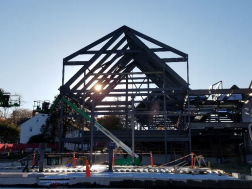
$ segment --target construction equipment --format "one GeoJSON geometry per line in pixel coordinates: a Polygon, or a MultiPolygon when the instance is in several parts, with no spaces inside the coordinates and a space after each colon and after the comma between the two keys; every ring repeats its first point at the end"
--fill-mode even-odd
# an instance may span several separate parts
{"type": "Polygon", "coordinates": [[[54,102],[53,105],[52,103],[51,105],[49,100],[41,101],[42,100],[34,101],[33,111],[35,112],[42,113],[44,113],[49,114],[53,112],[60,99],[59,95],[54,102]]]}
{"type": "MultiPolygon", "coordinates": [[[[65,164],[67,167],[71,167],[74,163],[74,158],[72,157],[71,156],[65,164]]],[[[86,158],[87,160],[86,156],[82,156],[78,158],[76,158],[76,159],[82,162],[83,166],[86,162],[86,158]]]]}
{"type": "MultiPolygon", "coordinates": [[[[105,128],[97,122],[95,122],[94,126],[100,131],[110,138],[112,141],[116,143],[117,147],[121,147],[123,149],[132,156],[136,157],[134,158],[139,158],[139,156],[137,154],[133,153],[131,149],[126,145],[110,132],[105,128]]],[[[87,120],[90,121],[91,121],[91,119],[88,115],[73,104],[70,102],[64,97],[62,97],[63,102],[65,102],[67,104],[83,117],[87,120]]]]}
{"type": "Polygon", "coordinates": [[[194,165],[195,167],[195,162],[198,162],[199,167],[201,167],[201,162],[202,160],[205,165],[206,168],[207,166],[203,156],[201,155],[197,155],[199,156],[195,156],[194,159],[194,165]]]}
{"type": "Polygon", "coordinates": [[[4,90],[0,88],[0,107],[8,108],[11,107],[19,107],[20,105],[20,95],[12,95],[12,94],[8,92],[4,92],[4,90]]]}
{"type": "Polygon", "coordinates": [[[47,113],[51,110],[49,108],[50,104],[50,101],[48,100],[43,101],[39,100],[38,101],[34,101],[33,111],[41,113],[47,113]]]}
{"type": "MultiPolygon", "coordinates": [[[[50,114],[54,109],[60,100],[60,99],[67,104],[78,113],[88,121],[91,121],[91,119],[87,114],[77,107],[72,103],[69,101],[63,96],[62,97],[58,96],[58,97],[55,101],[51,106],[49,110],[49,105],[44,107],[48,107],[45,113],[45,109],[43,109],[43,104],[41,109],[40,107],[41,101],[40,101],[39,105],[37,102],[39,101],[33,101],[37,103],[33,106],[37,107],[37,110],[34,110],[38,112],[43,112],[43,110],[45,114],[46,112],[50,114]]],[[[137,154],[133,153],[131,149],[126,145],[110,132],[105,128],[97,122],[95,122],[94,126],[100,131],[110,138],[112,141],[116,143],[117,147],[121,147],[123,149],[132,156],[136,157],[134,158],[139,158],[139,156],[137,154]]],[[[44,103],[47,102],[48,104],[48,101],[44,101],[44,103]]]]}

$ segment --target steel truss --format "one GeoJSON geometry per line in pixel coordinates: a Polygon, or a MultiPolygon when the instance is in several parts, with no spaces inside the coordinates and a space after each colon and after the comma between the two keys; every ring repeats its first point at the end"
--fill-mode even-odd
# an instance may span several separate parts
{"type": "MultiPolygon", "coordinates": [[[[99,115],[117,115],[124,116],[125,125],[125,129],[132,129],[132,138],[134,138],[134,129],[141,130],[164,130],[165,152],[167,156],[167,133],[170,130],[183,130],[187,129],[188,135],[189,147],[191,152],[191,123],[200,123],[213,122],[213,114],[215,122],[222,122],[222,114],[225,113],[231,122],[241,122],[241,108],[246,100],[250,100],[252,91],[251,87],[247,89],[241,89],[234,85],[231,89],[222,89],[222,83],[214,84],[210,90],[191,90],[189,87],[189,71],[188,54],[160,42],[133,29],[126,26],[123,26],[63,59],[62,82],[60,89],[60,94],[71,98],[80,104],[82,107],[90,110],[89,114],[93,118],[99,115]],[[180,76],[167,64],[172,62],[183,62],[187,71],[186,81],[180,76]],[[65,79],[67,66],[79,66],[80,68],[67,82],[65,79]],[[161,57],[160,52],[173,54],[171,57],[161,57]],[[239,99],[232,99],[233,95],[240,95],[239,99]],[[98,85],[102,88],[99,90],[95,90],[98,85]]],[[[81,120],[82,126],[80,129],[83,134],[84,123],[84,120],[81,120]]],[[[91,139],[93,136],[92,131],[94,120],[91,123],[91,139]]],[[[83,143],[83,135],[82,139],[78,141],[83,143]]],[[[62,117],[67,115],[60,114],[62,117]]],[[[132,142],[134,146],[134,140],[132,142]]]]}

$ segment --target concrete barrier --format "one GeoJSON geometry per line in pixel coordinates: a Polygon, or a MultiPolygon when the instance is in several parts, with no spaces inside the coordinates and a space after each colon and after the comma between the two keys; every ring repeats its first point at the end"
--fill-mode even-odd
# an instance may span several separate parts
{"type": "Polygon", "coordinates": [[[245,179],[245,174],[236,173],[232,173],[232,177],[239,179],[245,179]]]}
{"type": "Polygon", "coordinates": [[[246,175],[245,176],[245,180],[252,180],[252,176],[246,175]]]}
{"type": "Polygon", "coordinates": [[[138,187],[146,187],[148,188],[153,187],[157,188],[161,187],[170,188],[207,188],[211,189],[213,188],[217,188],[228,189],[226,188],[235,189],[242,189],[251,188],[252,186],[252,181],[240,180],[204,180],[196,179],[198,180],[186,179],[181,180],[173,179],[166,179],[144,178],[137,178],[109,177],[111,178],[105,177],[97,177],[83,178],[77,177],[75,178],[70,178],[69,183],[70,186],[77,187],[99,187],[103,186],[116,187],[121,188],[121,186],[123,186],[127,188],[138,187]]]}
{"type": "Polygon", "coordinates": [[[24,177],[26,178],[22,177],[23,178],[19,177],[14,177],[10,178],[1,178],[0,181],[0,185],[13,185],[11,186],[16,185],[31,185],[38,184],[39,180],[38,177],[24,177]]]}
{"type": "Polygon", "coordinates": [[[12,177],[11,178],[15,177],[16,178],[24,177],[28,177],[28,173],[24,173],[20,172],[21,173],[17,172],[0,172],[0,177],[4,177],[8,178],[12,177]]]}

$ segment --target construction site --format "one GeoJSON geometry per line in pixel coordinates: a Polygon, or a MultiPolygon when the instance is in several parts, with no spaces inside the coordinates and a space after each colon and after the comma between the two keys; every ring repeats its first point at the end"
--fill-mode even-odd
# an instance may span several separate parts
{"type": "MultiPolygon", "coordinates": [[[[158,187],[181,188],[252,188],[252,179],[250,167],[252,163],[252,135],[251,131],[252,119],[252,81],[247,88],[240,88],[235,84],[230,88],[223,88],[223,81],[217,81],[208,88],[202,89],[190,89],[189,54],[154,39],[127,26],[123,26],[64,58],[62,68],[62,84],[59,88],[59,95],[53,104],[47,101],[35,105],[35,112],[49,116],[59,104],[61,108],[58,123],[58,137],[57,145],[52,146],[50,151],[45,150],[50,146],[41,143],[23,158],[14,162],[0,163],[1,186],[16,185],[22,187],[26,186],[39,187],[88,187],[145,188],[158,187]],[[63,137],[64,119],[72,119],[73,115],[64,114],[65,107],[77,112],[77,137],[63,137]],[[96,119],[103,116],[119,116],[123,122],[123,129],[113,130],[107,129],[96,119]],[[187,74],[184,78],[172,69],[170,63],[180,64],[187,74]],[[65,78],[68,67],[78,67],[77,72],[69,79],[65,78]],[[235,163],[242,170],[227,170],[220,166],[235,163]],[[64,151],[65,144],[75,144],[75,151],[64,151]],[[18,178],[12,183],[13,177],[18,178]]],[[[0,107],[7,107],[19,106],[19,98],[0,91],[0,107]]]]}

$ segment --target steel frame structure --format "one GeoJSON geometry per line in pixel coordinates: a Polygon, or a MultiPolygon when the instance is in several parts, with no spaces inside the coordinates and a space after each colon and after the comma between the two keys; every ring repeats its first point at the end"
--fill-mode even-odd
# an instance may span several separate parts
{"type": "MultiPolygon", "coordinates": [[[[165,152],[167,160],[167,133],[170,130],[188,130],[189,151],[191,152],[191,129],[197,129],[204,126],[205,123],[218,123],[223,122],[223,114],[227,115],[229,122],[242,122],[241,117],[241,109],[245,101],[250,100],[252,91],[251,87],[245,89],[241,89],[234,85],[231,89],[222,89],[222,83],[216,83],[210,89],[200,90],[193,90],[189,88],[189,71],[188,54],[169,46],[135,30],[126,26],[123,26],[63,59],[62,80],[62,85],[60,88],[60,94],[71,98],[80,104],[83,110],[89,108],[92,120],[99,115],[119,115],[124,116],[125,124],[125,129],[132,129],[132,147],[134,152],[134,132],[136,128],[141,131],[162,129],[165,143],[165,152]],[[186,81],[175,72],[168,64],[172,62],[184,62],[186,69],[186,81]],[[80,66],[80,69],[67,81],[65,81],[66,66],[80,66]],[[160,57],[159,52],[172,54],[172,56],[166,57],[160,57]],[[195,123],[201,123],[200,127],[190,126],[195,123]],[[100,85],[101,90],[95,90],[96,85],[100,85]],[[110,100],[113,98],[120,98],[120,100],[110,100]],[[231,97],[233,96],[240,96],[236,99],[231,97]]],[[[82,120],[80,131],[82,138],[73,140],[59,139],[62,141],[73,141],[83,144],[84,130],[84,120],[82,120]]],[[[93,144],[93,126],[95,121],[91,121],[90,133],[91,139],[91,144],[93,144]]],[[[61,120],[65,116],[61,110],[61,120]]],[[[233,127],[240,127],[238,123],[233,127]]]]}

